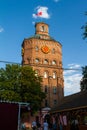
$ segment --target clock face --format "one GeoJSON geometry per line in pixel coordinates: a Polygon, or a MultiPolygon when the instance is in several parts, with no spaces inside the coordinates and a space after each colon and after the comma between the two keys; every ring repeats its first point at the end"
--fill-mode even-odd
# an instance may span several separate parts
{"type": "Polygon", "coordinates": [[[42,52],[46,53],[46,54],[50,52],[50,51],[49,47],[45,45],[46,46],[44,46],[41,48],[42,52]]]}

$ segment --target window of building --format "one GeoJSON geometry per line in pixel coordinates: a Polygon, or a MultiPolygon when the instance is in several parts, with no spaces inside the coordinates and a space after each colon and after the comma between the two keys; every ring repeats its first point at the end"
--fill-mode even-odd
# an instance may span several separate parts
{"type": "Polygon", "coordinates": [[[56,72],[53,72],[53,79],[57,78],[56,77],[56,72]]]}
{"type": "Polygon", "coordinates": [[[39,75],[39,71],[37,70],[35,70],[35,76],[38,76],[39,75]]]}
{"type": "Polygon", "coordinates": [[[56,94],[57,92],[57,88],[55,86],[53,89],[53,94],[56,94]]]}
{"type": "Polygon", "coordinates": [[[56,61],[54,59],[52,62],[52,65],[56,65],[56,61]]]}
{"type": "Polygon", "coordinates": [[[44,64],[48,64],[48,60],[46,58],[44,61],[44,64]]]}
{"type": "Polygon", "coordinates": [[[46,70],[44,73],[44,78],[48,78],[48,72],[46,70]]]}
{"type": "Polygon", "coordinates": [[[38,51],[39,51],[39,50],[38,46],[35,46],[35,50],[38,51]]]}
{"type": "Polygon", "coordinates": [[[48,91],[48,87],[49,86],[45,85],[45,93],[49,92],[48,91]]]}
{"type": "Polygon", "coordinates": [[[57,100],[54,100],[54,105],[58,104],[57,103],[57,100]]]}
{"type": "Polygon", "coordinates": [[[35,63],[39,63],[39,59],[37,57],[35,60],[35,63]]]}
{"type": "Polygon", "coordinates": [[[44,26],[40,26],[40,29],[41,31],[45,31],[45,27],[44,26]]]}
{"type": "Polygon", "coordinates": [[[52,51],[53,55],[55,53],[55,49],[53,47],[52,51]]]}

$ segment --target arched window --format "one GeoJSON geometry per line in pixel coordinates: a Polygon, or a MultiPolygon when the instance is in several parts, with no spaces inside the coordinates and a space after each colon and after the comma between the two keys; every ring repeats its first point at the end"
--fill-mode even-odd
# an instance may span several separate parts
{"type": "Polygon", "coordinates": [[[54,59],[52,62],[52,65],[56,65],[56,61],[54,59]]]}
{"type": "Polygon", "coordinates": [[[39,70],[35,70],[35,76],[38,76],[39,74],[39,70]]]}
{"type": "Polygon", "coordinates": [[[46,58],[44,61],[44,64],[48,64],[48,60],[46,58]]]}
{"type": "Polygon", "coordinates": [[[53,79],[57,78],[56,77],[56,72],[53,72],[53,79]]]}
{"type": "Polygon", "coordinates": [[[57,88],[55,86],[53,89],[53,94],[56,94],[57,92],[57,88]]]}
{"type": "Polygon", "coordinates": [[[45,85],[45,93],[49,92],[48,91],[48,87],[49,86],[45,85]]]}
{"type": "Polygon", "coordinates": [[[35,63],[39,63],[39,59],[37,57],[35,60],[35,63]]]}
{"type": "Polygon", "coordinates": [[[44,78],[48,78],[48,72],[46,70],[44,73],[44,78]]]}
{"type": "Polygon", "coordinates": [[[35,46],[35,50],[38,51],[39,51],[39,50],[38,46],[35,46]]]}

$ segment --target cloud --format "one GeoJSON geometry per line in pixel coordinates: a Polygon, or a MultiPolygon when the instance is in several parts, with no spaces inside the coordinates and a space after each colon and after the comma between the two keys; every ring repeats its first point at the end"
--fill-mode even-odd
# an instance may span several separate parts
{"type": "Polygon", "coordinates": [[[4,31],[4,30],[0,25],[0,33],[4,31]]]}
{"type": "Polygon", "coordinates": [[[68,65],[68,69],[65,69],[68,71],[64,71],[64,75],[68,74],[72,74],[73,73],[81,70],[81,65],[75,64],[68,64],[67,67],[68,65]]]}
{"type": "Polygon", "coordinates": [[[79,92],[80,90],[80,81],[82,77],[81,65],[75,64],[70,64],[68,65],[68,69],[71,69],[69,70],[64,70],[64,90],[65,96],[68,95],[79,92]]]}
{"type": "Polygon", "coordinates": [[[48,7],[42,6],[37,6],[39,7],[36,7],[35,11],[37,12],[31,15],[33,16],[31,17],[36,18],[42,18],[49,19],[50,17],[50,16],[47,11],[48,11],[48,7]]]}

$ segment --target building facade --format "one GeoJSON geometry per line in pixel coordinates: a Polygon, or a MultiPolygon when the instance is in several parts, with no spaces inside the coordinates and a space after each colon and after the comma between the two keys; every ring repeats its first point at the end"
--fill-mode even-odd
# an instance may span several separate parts
{"type": "Polygon", "coordinates": [[[30,37],[31,38],[24,39],[23,43],[22,44],[22,65],[28,65],[32,67],[36,72],[36,74],[42,76],[43,81],[42,88],[42,89],[46,94],[47,95],[46,98],[43,103],[43,107],[50,107],[52,108],[57,106],[60,101],[64,96],[64,81],[63,76],[62,59],[62,45],[51,37],[49,34],[49,25],[43,22],[39,22],[35,24],[35,32],[34,36],[30,37]]]}

